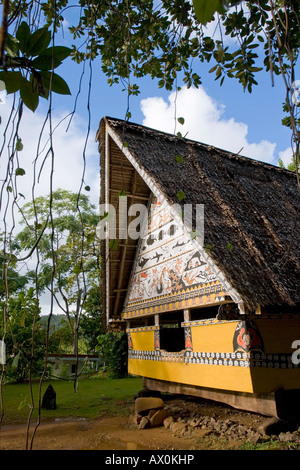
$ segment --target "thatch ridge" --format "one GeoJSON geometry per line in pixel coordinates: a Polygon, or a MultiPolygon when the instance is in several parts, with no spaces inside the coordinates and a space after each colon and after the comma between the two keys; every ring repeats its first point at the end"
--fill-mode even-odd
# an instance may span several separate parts
{"type": "Polygon", "coordinates": [[[116,129],[120,127],[125,131],[126,127],[132,131],[137,131],[140,135],[141,133],[158,138],[162,138],[174,143],[183,141],[198,148],[202,148],[206,151],[213,151],[226,156],[232,159],[243,160],[254,166],[262,166],[272,171],[283,172],[295,179],[294,173],[286,169],[267,162],[259,161],[242,154],[233,152],[208,144],[191,139],[185,137],[181,138],[176,135],[136,123],[106,116],[102,119],[107,122],[112,127],[116,129]]]}

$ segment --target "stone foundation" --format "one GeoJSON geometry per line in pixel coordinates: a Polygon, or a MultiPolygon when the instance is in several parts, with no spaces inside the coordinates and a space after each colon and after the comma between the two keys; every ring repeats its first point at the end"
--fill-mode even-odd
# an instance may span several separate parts
{"type": "Polygon", "coordinates": [[[285,390],[279,389],[273,392],[266,394],[260,394],[228,391],[226,390],[211,389],[172,382],[165,381],[143,377],[143,386],[148,389],[162,392],[163,393],[168,393],[184,395],[196,396],[226,404],[238,409],[258,413],[266,416],[270,416],[282,419],[296,419],[300,417],[300,389],[296,390],[285,390]]]}

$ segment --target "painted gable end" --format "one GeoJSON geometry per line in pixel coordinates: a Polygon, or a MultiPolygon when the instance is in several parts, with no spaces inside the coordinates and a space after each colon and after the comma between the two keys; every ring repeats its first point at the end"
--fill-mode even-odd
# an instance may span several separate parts
{"type": "Polygon", "coordinates": [[[147,315],[189,308],[217,305],[229,300],[228,294],[224,287],[204,258],[202,249],[196,247],[184,229],[183,224],[179,225],[158,198],[153,197],[148,213],[147,227],[144,231],[137,250],[124,309],[122,313],[123,318],[127,319],[142,315],[147,315]]]}

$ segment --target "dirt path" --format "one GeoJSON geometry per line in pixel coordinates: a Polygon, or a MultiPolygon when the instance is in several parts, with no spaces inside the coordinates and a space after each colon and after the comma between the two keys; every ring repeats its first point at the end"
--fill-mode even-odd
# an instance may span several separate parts
{"type": "MultiPolygon", "coordinates": [[[[80,420],[74,420],[42,424],[38,429],[34,442],[33,449],[36,450],[153,450],[162,449],[169,450],[174,449],[181,450],[190,449],[191,444],[188,440],[170,435],[169,431],[163,427],[155,428],[151,429],[139,430],[130,425],[129,418],[123,417],[110,417],[92,421],[80,420]]],[[[1,434],[1,450],[23,450],[26,437],[26,431],[25,426],[16,425],[12,426],[3,426],[1,434]]]]}
{"type": "MultiPolygon", "coordinates": [[[[138,429],[133,419],[133,415],[123,416],[104,417],[94,420],[79,418],[58,419],[42,423],[38,428],[33,443],[33,450],[159,450],[230,450],[239,449],[252,436],[256,436],[257,429],[269,419],[257,414],[243,412],[221,405],[201,400],[185,400],[177,398],[169,400],[166,404],[166,409],[176,424],[172,428],[160,427],[144,429],[138,429]],[[238,432],[234,433],[235,428],[238,432]]],[[[0,436],[0,450],[24,450],[26,445],[26,424],[2,425],[0,436]]],[[[283,442],[279,443],[276,448],[280,449],[289,448],[289,445],[283,442]]],[[[263,441],[268,441],[269,437],[263,437],[263,441]]]]}

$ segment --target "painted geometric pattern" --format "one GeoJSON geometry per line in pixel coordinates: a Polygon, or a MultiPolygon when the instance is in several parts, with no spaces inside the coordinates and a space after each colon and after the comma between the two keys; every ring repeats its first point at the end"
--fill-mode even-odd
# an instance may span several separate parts
{"type": "Polygon", "coordinates": [[[159,326],[156,326],[152,325],[154,326],[144,326],[132,328],[127,328],[126,331],[127,333],[134,332],[140,332],[149,331],[158,330],[159,328],[159,326]]]}
{"type": "Polygon", "coordinates": [[[150,360],[166,362],[182,362],[187,364],[191,363],[205,365],[220,365],[227,366],[250,367],[273,368],[289,369],[300,368],[300,364],[293,363],[290,354],[283,353],[281,354],[266,354],[259,352],[250,352],[252,353],[240,352],[231,353],[225,352],[203,352],[183,351],[179,353],[160,351],[141,351],[134,350],[129,351],[128,358],[133,359],[150,360]]]}
{"type": "Polygon", "coordinates": [[[225,290],[208,265],[202,258],[200,252],[194,248],[190,238],[175,223],[172,217],[162,208],[161,204],[155,198],[152,202],[147,231],[141,241],[131,280],[126,307],[123,311],[123,317],[128,318],[145,313],[149,314],[149,307],[153,313],[157,313],[203,305],[209,305],[223,301],[226,294],[225,290]]]}
{"type": "Polygon", "coordinates": [[[180,310],[188,308],[192,308],[207,305],[217,304],[226,301],[226,293],[223,289],[222,285],[217,281],[216,281],[209,286],[199,288],[197,287],[188,289],[184,292],[182,291],[177,294],[162,295],[158,298],[151,299],[140,302],[136,302],[129,304],[122,314],[125,319],[145,315],[160,313],[176,310],[180,310]]]}

